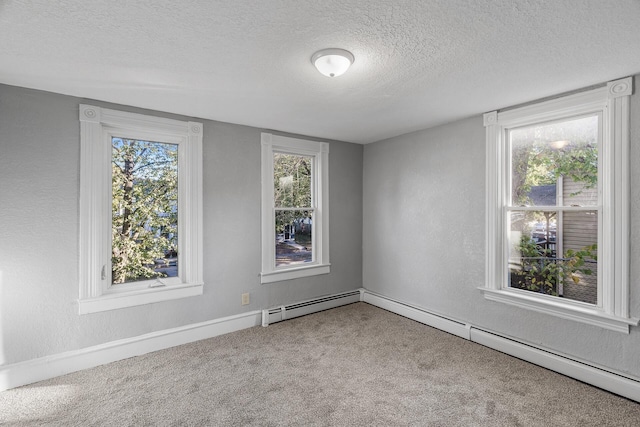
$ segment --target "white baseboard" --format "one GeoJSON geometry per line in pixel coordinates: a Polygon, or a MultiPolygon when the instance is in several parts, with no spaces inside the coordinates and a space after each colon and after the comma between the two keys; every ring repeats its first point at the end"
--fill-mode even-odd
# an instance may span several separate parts
{"type": "Polygon", "coordinates": [[[0,391],[44,380],[85,369],[128,358],[236,331],[261,324],[261,311],[253,311],[236,315],[181,327],[160,331],[77,350],[62,353],[12,364],[0,366],[0,391]]]}
{"type": "Polygon", "coordinates": [[[438,315],[427,311],[365,290],[362,301],[450,333],[504,353],[532,363],[633,400],[640,403],[640,379],[636,378],[604,368],[595,366],[560,355],[550,350],[534,346],[467,324],[438,315]]]}
{"type": "Polygon", "coordinates": [[[404,303],[398,302],[388,298],[365,290],[362,300],[370,304],[384,309],[419,322],[447,332],[465,339],[469,339],[469,330],[466,324],[438,315],[423,310],[404,303]]]}
{"type": "MultiPolygon", "coordinates": [[[[165,330],[76,350],[7,365],[0,366],[0,391],[21,386],[124,359],[224,334],[259,325],[262,323],[263,311],[250,312],[181,327],[165,330]]],[[[362,297],[363,290],[357,290],[304,301],[289,305],[285,317],[272,321],[278,321],[359,301],[362,297]]]]}
{"type": "Polygon", "coordinates": [[[636,401],[640,403],[640,380],[630,378],[622,374],[596,367],[547,351],[478,329],[471,328],[471,340],[477,343],[543,367],[556,372],[636,401]]]}
{"type": "MultiPolygon", "coordinates": [[[[253,311],[246,313],[161,331],[81,349],[8,365],[0,366],[0,391],[1,391],[112,362],[224,334],[262,324],[262,311],[253,311]]],[[[423,309],[361,289],[360,300],[370,304],[513,356],[631,399],[640,403],[640,380],[614,371],[590,365],[544,349],[532,346],[462,322],[429,312],[423,309]]]]}

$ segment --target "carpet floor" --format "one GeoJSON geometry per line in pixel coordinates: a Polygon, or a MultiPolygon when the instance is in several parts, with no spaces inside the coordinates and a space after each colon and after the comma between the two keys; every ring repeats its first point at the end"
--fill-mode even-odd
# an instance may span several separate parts
{"type": "Polygon", "coordinates": [[[640,426],[640,404],[364,303],[350,305],[274,324],[266,328],[257,327],[108,364],[0,393],[0,424],[14,426],[60,425],[67,426],[369,426],[640,426]]]}

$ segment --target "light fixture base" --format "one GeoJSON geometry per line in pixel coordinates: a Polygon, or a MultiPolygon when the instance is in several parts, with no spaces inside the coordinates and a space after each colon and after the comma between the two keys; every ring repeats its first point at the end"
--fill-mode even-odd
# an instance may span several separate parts
{"type": "Polygon", "coordinates": [[[321,74],[330,77],[336,77],[344,74],[353,63],[355,59],[352,53],[346,50],[338,48],[329,48],[318,51],[311,56],[311,61],[321,74]]]}

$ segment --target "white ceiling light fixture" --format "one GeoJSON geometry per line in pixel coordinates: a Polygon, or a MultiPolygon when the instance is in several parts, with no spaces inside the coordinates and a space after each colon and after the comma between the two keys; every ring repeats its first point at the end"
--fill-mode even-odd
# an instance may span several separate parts
{"type": "Polygon", "coordinates": [[[321,74],[330,77],[335,77],[344,74],[353,63],[354,61],[354,56],[350,52],[343,49],[335,48],[330,48],[328,49],[324,49],[317,52],[311,57],[311,61],[321,74]]]}

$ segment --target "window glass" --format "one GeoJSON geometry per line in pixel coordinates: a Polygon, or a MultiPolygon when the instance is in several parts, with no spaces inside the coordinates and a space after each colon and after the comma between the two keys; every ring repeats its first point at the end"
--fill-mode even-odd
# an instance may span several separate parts
{"type": "Polygon", "coordinates": [[[312,197],[311,189],[312,167],[312,157],[281,153],[274,153],[273,163],[274,165],[274,199],[276,207],[311,207],[312,197]]]}
{"type": "Polygon", "coordinates": [[[120,284],[158,278],[178,276],[178,146],[174,144],[113,137],[112,146],[112,284],[120,284]]]}
{"type": "Polygon", "coordinates": [[[511,188],[512,206],[598,206],[598,159],[599,115],[585,117],[514,129],[509,132],[511,147],[511,188]]]}
{"type": "Polygon", "coordinates": [[[313,213],[309,210],[276,210],[275,218],[276,246],[276,267],[305,263],[313,261],[313,237],[312,233],[313,227],[313,213]]]}
{"type": "Polygon", "coordinates": [[[509,130],[511,185],[511,211],[507,236],[509,249],[508,286],[524,290],[571,299],[597,305],[597,288],[598,212],[587,208],[598,209],[598,159],[599,115],[573,118],[509,130]],[[532,206],[557,208],[536,210],[522,209],[532,206]]]}
{"type": "Polygon", "coordinates": [[[274,174],[275,232],[276,236],[275,261],[276,267],[280,267],[304,263],[313,261],[313,209],[312,186],[313,158],[309,156],[281,153],[273,153],[274,174]],[[309,208],[305,210],[293,209],[301,207],[309,208]]]}
{"type": "Polygon", "coordinates": [[[510,287],[549,295],[562,297],[591,304],[597,304],[598,278],[597,248],[598,244],[598,211],[515,211],[510,214],[509,247],[509,266],[508,279],[510,287]]]}

